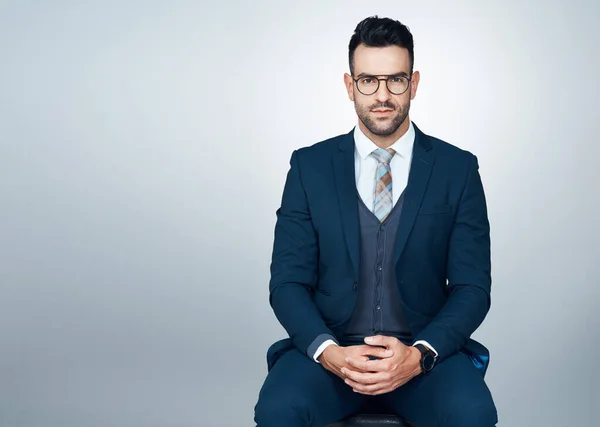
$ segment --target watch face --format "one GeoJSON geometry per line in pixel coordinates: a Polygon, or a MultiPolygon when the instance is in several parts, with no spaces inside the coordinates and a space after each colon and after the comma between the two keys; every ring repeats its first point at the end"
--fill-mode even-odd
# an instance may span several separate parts
{"type": "Polygon", "coordinates": [[[428,353],[423,355],[422,362],[422,367],[424,371],[429,371],[433,368],[435,361],[435,360],[434,356],[428,353]]]}

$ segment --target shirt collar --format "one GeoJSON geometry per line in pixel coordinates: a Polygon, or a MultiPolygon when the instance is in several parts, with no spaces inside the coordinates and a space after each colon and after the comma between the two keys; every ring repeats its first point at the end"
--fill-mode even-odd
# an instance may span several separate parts
{"type": "MultiPolygon", "coordinates": [[[[411,121],[409,121],[409,127],[406,133],[397,140],[389,147],[395,150],[397,155],[399,155],[405,159],[410,159],[411,156],[415,138],[415,133],[413,125],[411,121]]],[[[363,161],[375,150],[379,148],[376,144],[369,139],[362,131],[358,125],[354,128],[354,138],[356,150],[363,161]]]]}

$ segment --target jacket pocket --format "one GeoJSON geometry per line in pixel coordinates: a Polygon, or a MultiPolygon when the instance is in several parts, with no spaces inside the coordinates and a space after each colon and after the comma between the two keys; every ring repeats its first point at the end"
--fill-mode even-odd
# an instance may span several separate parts
{"type": "Polygon", "coordinates": [[[316,292],[320,293],[327,296],[331,296],[331,293],[328,291],[318,287],[316,288],[316,292]]]}

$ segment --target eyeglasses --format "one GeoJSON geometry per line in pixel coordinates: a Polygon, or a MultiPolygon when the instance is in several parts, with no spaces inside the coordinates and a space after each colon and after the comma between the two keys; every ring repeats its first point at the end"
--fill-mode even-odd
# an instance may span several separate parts
{"type": "Polygon", "coordinates": [[[400,95],[406,92],[409,86],[411,79],[402,75],[390,75],[385,78],[378,78],[374,76],[363,76],[353,80],[355,81],[358,91],[364,95],[371,95],[375,93],[379,90],[380,82],[382,80],[386,82],[386,86],[389,92],[395,95],[400,95]]]}

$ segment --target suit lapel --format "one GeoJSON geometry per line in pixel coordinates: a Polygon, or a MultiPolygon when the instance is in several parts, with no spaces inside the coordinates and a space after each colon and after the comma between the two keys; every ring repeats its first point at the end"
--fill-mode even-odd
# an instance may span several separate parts
{"type": "Polygon", "coordinates": [[[354,154],[354,145],[353,130],[351,132],[343,136],[338,145],[338,149],[333,156],[333,164],[341,218],[347,246],[350,257],[354,270],[356,280],[358,280],[360,256],[359,239],[359,226],[357,194],[355,177],[354,154]]]}
{"type": "MultiPolygon", "coordinates": [[[[343,136],[333,157],[333,165],[342,224],[349,255],[353,266],[356,280],[358,280],[360,259],[360,236],[357,195],[354,164],[354,145],[353,130],[351,132],[343,136]]],[[[434,155],[430,139],[413,124],[415,131],[415,139],[410,171],[397,233],[394,251],[394,261],[397,263],[403,251],[411,231],[428,184],[434,162],[434,155]]]]}
{"type": "Polygon", "coordinates": [[[411,164],[411,168],[405,193],[401,216],[397,232],[394,256],[395,263],[397,263],[403,251],[413,226],[422,200],[426,190],[434,163],[434,155],[431,143],[428,137],[419,130],[413,122],[415,130],[415,139],[411,164]]]}

